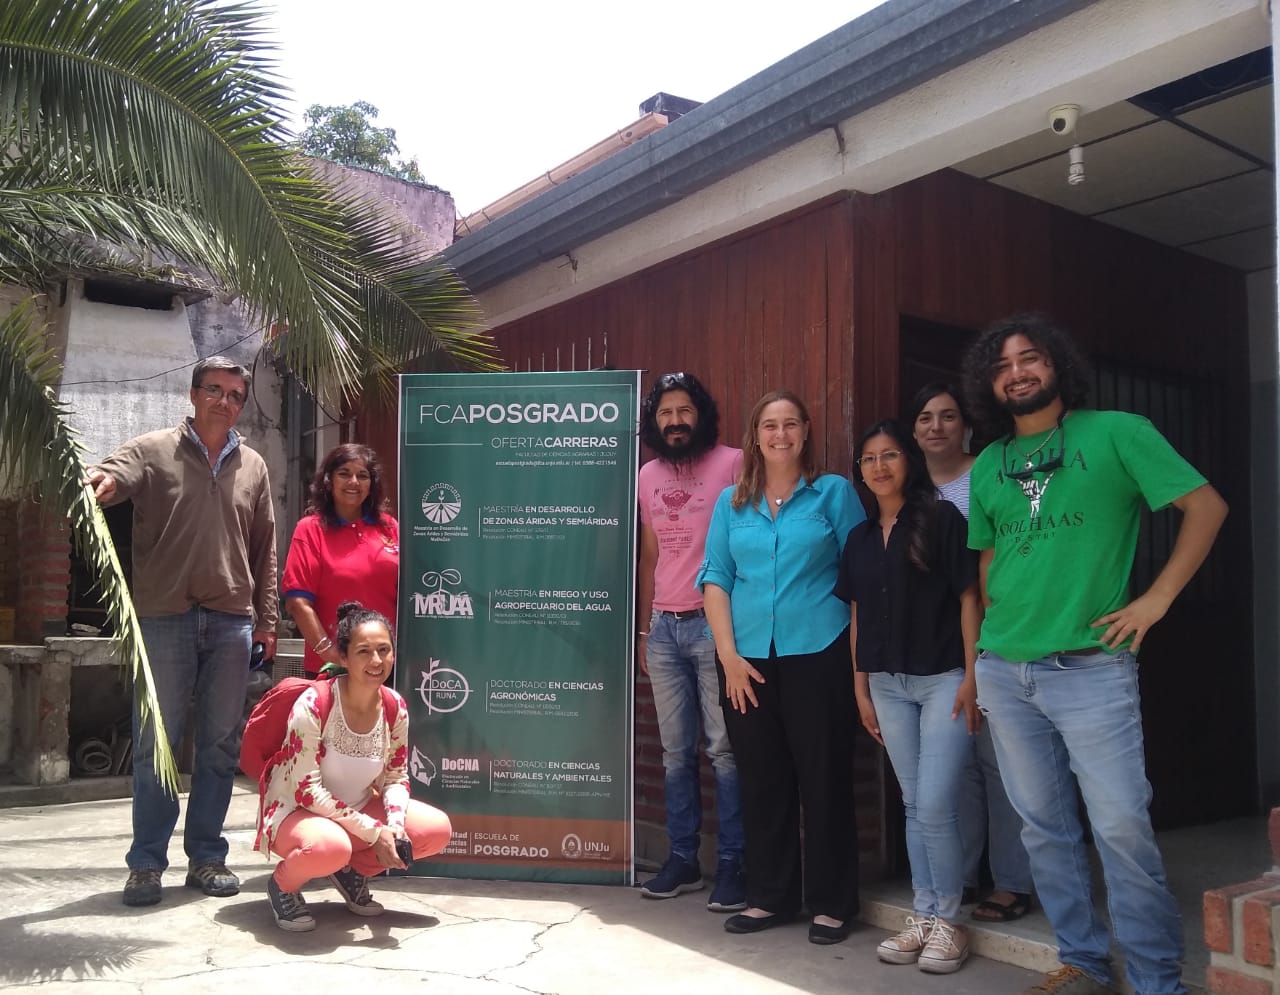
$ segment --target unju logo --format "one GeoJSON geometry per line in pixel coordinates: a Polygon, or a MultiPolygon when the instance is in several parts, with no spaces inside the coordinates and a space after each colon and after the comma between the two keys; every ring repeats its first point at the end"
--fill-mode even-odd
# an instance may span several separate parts
{"type": "Polygon", "coordinates": [[[430,486],[423,495],[421,504],[422,512],[428,521],[437,525],[449,524],[461,513],[462,503],[458,490],[448,483],[437,483],[430,486]]]}

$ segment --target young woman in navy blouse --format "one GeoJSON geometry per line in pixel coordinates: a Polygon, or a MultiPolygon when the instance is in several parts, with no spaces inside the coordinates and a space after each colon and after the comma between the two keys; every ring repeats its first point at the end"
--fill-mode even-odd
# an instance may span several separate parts
{"type": "Polygon", "coordinates": [[[866,516],[847,477],[817,472],[808,412],[799,398],[786,390],[764,395],[753,408],[743,445],[744,461],[739,483],[720,494],[709,526],[705,560],[698,578],[723,680],[725,722],[738,767],[743,811],[748,908],[724,923],[730,933],[754,933],[794,918],[804,902],[813,918],[808,938],[817,944],[843,941],[858,907],[857,847],[853,793],[853,734],[856,717],[846,607],[833,593],[846,536],[866,516]],[[803,863],[799,821],[804,808],[803,863]]]}
{"type": "Polygon", "coordinates": [[[958,969],[968,956],[968,937],[959,921],[964,869],[958,809],[963,774],[979,722],[974,671],[978,630],[981,617],[976,553],[968,549],[966,520],[951,503],[939,499],[922,451],[907,427],[890,419],[872,426],[858,442],[856,466],[871,497],[872,517],[852,531],[844,548],[836,595],[849,602],[857,704],[862,725],[887,751],[902,790],[906,819],[906,838],[914,895],[914,912],[901,932],[878,945],[879,959],[894,964],[915,964],[928,973],[949,973],[958,969]]]}

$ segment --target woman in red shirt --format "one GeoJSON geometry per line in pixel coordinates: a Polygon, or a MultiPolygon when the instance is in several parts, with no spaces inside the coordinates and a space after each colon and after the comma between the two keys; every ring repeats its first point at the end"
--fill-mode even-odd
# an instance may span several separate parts
{"type": "Polygon", "coordinates": [[[386,504],[377,454],[367,446],[343,443],[327,454],[311,485],[308,512],[297,525],[291,541],[282,585],[287,609],[306,643],[304,669],[309,677],[315,677],[326,662],[337,662],[339,655],[334,644],[339,603],[355,599],[391,620],[396,617],[399,556],[399,523],[383,509],[386,504]]]}

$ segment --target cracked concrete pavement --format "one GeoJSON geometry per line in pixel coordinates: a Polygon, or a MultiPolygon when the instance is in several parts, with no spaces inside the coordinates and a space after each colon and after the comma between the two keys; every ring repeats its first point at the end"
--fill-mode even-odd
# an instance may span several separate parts
{"type": "Polygon", "coordinates": [[[275,925],[264,892],[272,864],[251,851],[257,796],[238,785],[228,817],[229,864],[243,880],[239,897],[214,899],[182,886],[186,870],[179,837],[174,837],[162,904],[148,909],[128,909],[120,901],[131,826],[128,799],[0,810],[0,990],[152,995],[297,989],[359,991],[369,985],[384,993],[425,984],[443,995],[586,995],[654,991],[667,995],[724,990],[746,993],[841,995],[1000,995],[1020,992],[1037,978],[1027,971],[975,957],[955,975],[940,977],[878,963],[873,949],[885,932],[862,926],[843,944],[823,947],[808,944],[803,921],[753,936],[732,936],[722,931],[723,916],[705,911],[705,891],[668,901],[643,900],[636,889],[405,877],[372,882],[374,894],[388,909],[378,918],[351,915],[328,882],[314,882],[304,891],[319,926],[312,933],[288,934],[275,925]]]}

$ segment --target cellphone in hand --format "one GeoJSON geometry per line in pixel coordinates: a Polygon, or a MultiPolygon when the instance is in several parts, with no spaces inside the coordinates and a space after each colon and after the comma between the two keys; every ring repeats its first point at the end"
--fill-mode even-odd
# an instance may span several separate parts
{"type": "Polygon", "coordinates": [[[400,861],[407,867],[413,864],[413,860],[412,843],[408,838],[398,837],[395,841],[395,850],[400,861]]]}

